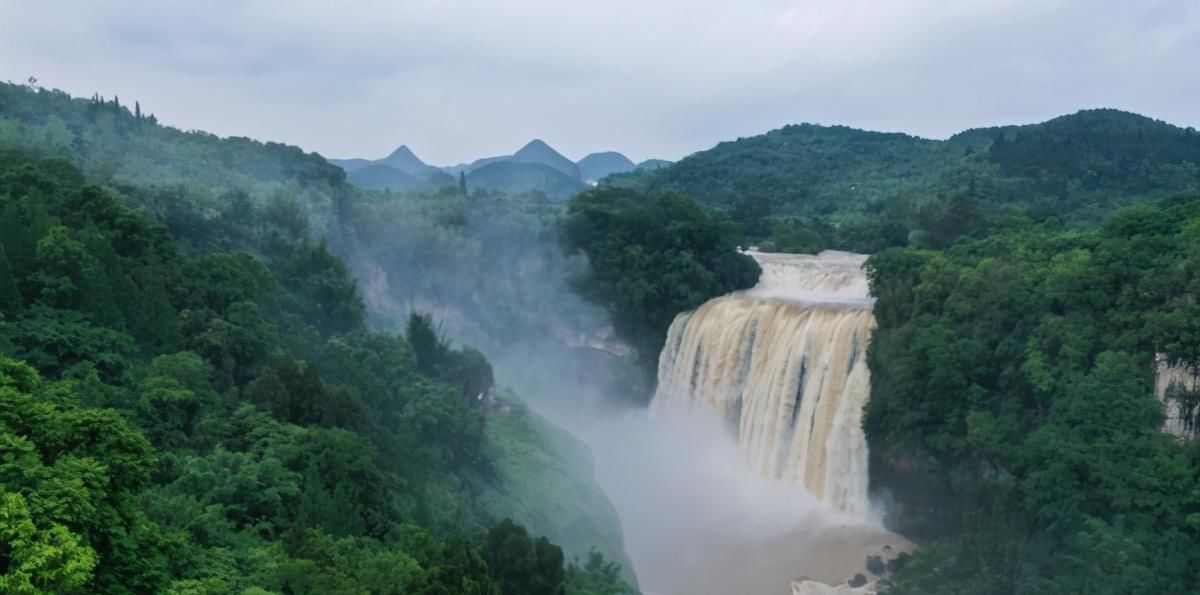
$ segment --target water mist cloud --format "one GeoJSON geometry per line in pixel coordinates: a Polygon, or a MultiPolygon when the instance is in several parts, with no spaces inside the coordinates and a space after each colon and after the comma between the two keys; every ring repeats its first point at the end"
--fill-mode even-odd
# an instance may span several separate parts
{"type": "Polygon", "coordinates": [[[593,419],[586,425],[572,429],[594,449],[597,478],[621,514],[627,549],[647,593],[705,595],[785,593],[791,580],[804,577],[835,584],[851,579],[867,556],[890,544],[896,552],[911,547],[906,541],[864,521],[839,514],[818,502],[799,485],[765,479],[752,471],[722,420],[708,410],[662,408],[652,417],[643,411],[630,411],[593,419]]]}

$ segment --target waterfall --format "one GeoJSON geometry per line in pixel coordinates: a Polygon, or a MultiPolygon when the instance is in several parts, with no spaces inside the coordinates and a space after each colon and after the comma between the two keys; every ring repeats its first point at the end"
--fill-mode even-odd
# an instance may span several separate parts
{"type": "Polygon", "coordinates": [[[759,284],[750,290],[711,300],[694,311],[678,315],[671,326],[659,361],[658,386],[651,408],[656,415],[679,406],[712,408],[725,418],[751,467],[766,477],[802,484],[810,493],[835,508],[860,517],[868,514],[867,444],[861,426],[862,411],[869,394],[869,374],[864,353],[875,323],[863,263],[867,256],[829,251],[815,256],[750,252],[763,269],[759,284]]]}

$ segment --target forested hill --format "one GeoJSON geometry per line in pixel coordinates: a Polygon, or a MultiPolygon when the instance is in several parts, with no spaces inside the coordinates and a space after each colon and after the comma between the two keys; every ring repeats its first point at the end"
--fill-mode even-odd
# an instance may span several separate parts
{"type": "Polygon", "coordinates": [[[625,561],[615,513],[590,476],[587,449],[525,408],[514,395],[493,387],[491,363],[474,348],[450,346],[429,318],[413,315],[400,334],[369,329],[359,289],[340,258],[308,226],[313,219],[335,225],[344,202],[360,195],[342,180],[341,170],[294,148],[167,129],[115,100],[78,101],[57,92],[5,85],[0,106],[0,446],[0,509],[7,520],[0,529],[0,592],[193,593],[631,593],[620,567],[599,556],[625,561]]]}
{"type": "Polygon", "coordinates": [[[979,238],[963,238],[944,251],[892,247],[867,260],[878,326],[870,344],[871,394],[863,419],[871,454],[871,486],[886,503],[893,528],[926,542],[887,591],[896,595],[1197,593],[1200,582],[1200,440],[1179,440],[1161,430],[1165,403],[1177,406],[1185,428],[1195,428],[1200,401],[1194,378],[1200,364],[1200,195],[1189,193],[1117,211],[1095,230],[1079,231],[1041,223],[1010,227],[979,238]],[[1190,378],[1156,389],[1156,358],[1164,358],[1190,378]]]}
{"type": "Polygon", "coordinates": [[[839,126],[827,127],[808,124],[786,126],[762,135],[720,143],[712,149],[696,153],[666,167],[618,176],[619,184],[629,184],[649,190],[674,190],[707,205],[731,209],[745,198],[768,197],[779,212],[825,214],[848,209],[852,204],[881,199],[899,189],[932,184],[943,170],[958,157],[942,143],[901,134],[870,132],[839,126]]]}
{"type": "Polygon", "coordinates": [[[1154,196],[1195,188],[1200,172],[1200,135],[1192,128],[1185,129],[1135,114],[1109,109],[1096,109],[1057,118],[1041,124],[972,130],[956,135],[950,142],[965,142],[980,137],[993,139],[987,146],[988,161],[998,166],[1003,175],[1028,178],[1047,193],[1071,191],[1063,185],[1078,184],[1083,191],[1104,191],[1154,196]]]}
{"type": "Polygon", "coordinates": [[[653,191],[676,190],[708,206],[726,210],[746,228],[750,241],[773,239],[777,249],[797,251],[830,246],[870,251],[908,243],[910,231],[921,230],[937,235],[945,222],[932,222],[948,210],[996,219],[1003,216],[1054,217],[1070,224],[1096,224],[1115,209],[1139,201],[1156,199],[1200,186],[1200,133],[1130,113],[1106,109],[1087,110],[1038,124],[968,130],[942,142],[895,133],[870,132],[841,126],[791,125],[757,136],[722,143],[661,169],[617,176],[611,183],[653,191]]]}
{"type": "Polygon", "coordinates": [[[335,208],[354,189],[345,182],[345,172],[322,157],[294,146],[239,137],[221,138],[203,131],[184,131],[159,124],[153,114],[145,113],[136,101],[130,105],[117,98],[75,98],[61,91],[0,82],[0,147],[22,149],[67,159],[76,165],[89,180],[115,187],[133,188],[149,203],[158,202],[156,218],[189,217],[197,215],[165,211],[184,202],[194,203],[202,211],[221,211],[231,200],[232,195],[242,193],[259,201],[278,193],[303,206],[318,226],[329,222],[335,208]],[[187,197],[187,201],[154,200],[147,194],[164,192],[187,197]]]}

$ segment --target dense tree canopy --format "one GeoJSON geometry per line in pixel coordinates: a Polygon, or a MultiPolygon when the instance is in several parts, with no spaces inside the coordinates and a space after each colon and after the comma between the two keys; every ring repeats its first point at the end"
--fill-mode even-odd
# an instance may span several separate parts
{"type": "MultiPolygon", "coordinates": [[[[451,345],[438,318],[413,312],[415,304],[439,304],[457,326],[501,349],[531,325],[544,329],[533,341],[595,322],[564,288],[544,283],[578,274],[578,291],[607,310],[646,368],[652,366],[672,318],[712,297],[754,285],[759,270],[737,245],[792,252],[839,248],[874,253],[868,264],[879,327],[869,351],[873,390],[863,423],[872,451],[872,485],[894,527],[924,544],[887,586],[896,594],[1185,593],[1200,589],[1200,446],[1163,435],[1152,384],[1155,356],[1195,367],[1200,361],[1200,139],[1195,132],[1114,110],[1090,110],[1037,125],[970,130],[944,141],[811,125],[792,126],[697,153],[670,167],[615,178],[562,207],[538,195],[510,196],[456,187],[405,197],[351,189],[340,169],[293,147],[170,129],[112,99],[74,99],[60,92],[0,83],[0,592],[632,594],[620,567],[598,553],[573,563],[564,550],[590,538],[620,556],[620,534],[593,532],[592,511],[603,498],[569,471],[588,455],[493,385],[495,371],[479,350],[451,345]],[[559,491],[579,495],[557,518],[531,513],[559,491]],[[368,327],[363,291],[379,316],[396,334],[368,327]]],[[[1167,394],[1194,412],[1200,396],[1184,388],[1167,394]]]]}
{"type": "Polygon", "coordinates": [[[722,216],[706,212],[684,196],[672,193],[654,196],[624,189],[606,187],[581,194],[572,200],[565,225],[567,245],[570,249],[583,251],[589,257],[590,271],[580,280],[579,291],[607,308],[612,314],[617,331],[630,341],[651,367],[655,364],[669,325],[678,313],[695,308],[713,297],[754,286],[761,271],[753,259],[737,251],[735,224],[722,216]]]}
{"type": "Polygon", "coordinates": [[[1134,114],[1108,109],[1082,111],[1038,124],[967,130],[943,141],[852,129],[843,126],[791,125],[764,134],[722,143],[709,150],[698,152],[668,167],[609,178],[611,184],[654,192],[673,191],[684,193],[706,207],[724,210],[742,225],[746,240],[770,251],[809,252],[830,248],[872,253],[894,246],[943,248],[959,236],[977,232],[986,219],[993,227],[1013,218],[1056,219],[1074,227],[1098,224],[1114,208],[1200,188],[1200,133],[1134,114]]]}
{"type": "Polygon", "coordinates": [[[940,543],[919,552],[897,578],[894,593],[1120,593],[1193,592],[1200,588],[1200,460],[1196,444],[1182,444],[1157,430],[1164,413],[1151,384],[1155,354],[1195,367],[1200,361],[1194,348],[1200,316],[1195,297],[1200,294],[1200,197],[1193,194],[1117,212],[1095,231],[1077,232],[1051,226],[1032,226],[956,244],[945,252],[893,248],[868,260],[879,326],[871,346],[872,392],[864,421],[871,447],[874,486],[893,498],[893,522],[904,532],[940,543]]]}
{"type": "Polygon", "coordinates": [[[476,506],[472,495],[503,479],[490,471],[498,455],[485,451],[485,395],[492,394],[492,367],[477,350],[451,347],[426,317],[415,315],[406,337],[369,332],[358,290],[342,261],[310,237],[304,215],[281,199],[261,205],[243,205],[240,220],[194,220],[193,237],[210,237],[206,225],[236,231],[237,245],[176,245],[167,229],[126,205],[111,190],[89,183],[67,162],[8,152],[0,164],[0,450],[0,585],[5,592],[203,593],[207,592],[500,594],[533,579],[558,593],[622,593],[626,583],[615,573],[598,575],[595,562],[568,575],[569,560],[544,538],[529,538],[544,555],[535,567],[489,558],[485,534],[497,511],[476,506]]]}

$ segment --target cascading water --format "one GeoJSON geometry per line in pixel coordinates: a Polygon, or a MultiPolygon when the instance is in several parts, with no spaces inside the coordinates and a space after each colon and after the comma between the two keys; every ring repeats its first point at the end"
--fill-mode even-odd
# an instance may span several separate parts
{"type": "Polygon", "coordinates": [[[810,493],[836,509],[861,517],[868,515],[867,445],[861,426],[862,411],[869,394],[869,376],[865,350],[875,325],[866,276],[861,267],[867,256],[840,252],[824,252],[816,256],[750,252],[763,269],[759,284],[751,290],[713,299],[693,312],[680,314],[672,324],[659,362],[658,387],[652,406],[657,413],[677,405],[714,407],[727,421],[750,464],[764,476],[802,484],[810,493]]]}

